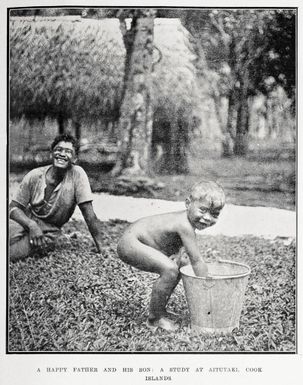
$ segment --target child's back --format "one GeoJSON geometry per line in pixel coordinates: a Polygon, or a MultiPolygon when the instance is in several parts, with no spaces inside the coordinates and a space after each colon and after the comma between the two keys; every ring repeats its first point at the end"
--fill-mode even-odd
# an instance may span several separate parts
{"type": "Polygon", "coordinates": [[[167,256],[177,253],[182,245],[182,240],[180,236],[185,221],[186,211],[168,213],[141,218],[129,226],[125,232],[119,243],[119,246],[123,241],[132,242],[133,239],[136,239],[144,244],[162,252],[167,256]]]}

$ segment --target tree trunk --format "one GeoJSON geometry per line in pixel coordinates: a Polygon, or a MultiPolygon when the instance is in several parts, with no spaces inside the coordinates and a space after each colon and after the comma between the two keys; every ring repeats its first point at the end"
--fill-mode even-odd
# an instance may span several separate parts
{"type": "Polygon", "coordinates": [[[121,104],[118,131],[119,141],[118,139],[119,153],[117,162],[112,172],[113,175],[128,175],[143,176],[147,174],[149,163],[150,150],[152,127],[152,94],[151,96],[152,82],[151,76],[152,70],[153,36],[155,11],[147,9],[137,10],[132,23],[133,33],[127,36],[132,36],[133,40],[128,40],[126,67],[127,72],[125,76],[126,81],[123,100],[121,104]]]}
{"type": "Polygon", "coordinates": [[[266,119],[267,131],[268,137],[271,137],[273,128],[272,110],[272,101],[270,97],[271,96],[267,96],[266,101],[266,119]]]}
{"type": "Polygon", "coordinates": [[[219,126],[223,136],[222,145],[222,157],[229,157],[233,155],[233,138],[232,134],[233,130],[233,125],[232,125],[235,108],[234,103],[234,95],[233,97],[234,90],[231,90],[229,95],[228,102],[228,108],[227,121],[225,125],[222,116],[222,109],[221,96],[219,95],[217,96],[213,93],[215,112],[219,126]]]}
{"type": "Polygon", "coordinates": [[[163,152],[161,162],[161,166],[160,173],[177,174],[182,174],[187,173],[189,169],[188,166],[187,152],[188,142],[188,129],[183,127],[182,125],[187,123],[182,120],[183,119],[178,119],[178,114],[176,112],[171,115],[173,118],[169,123],[167,127],[166,140],[163,144],[163,152]]]}
{"type": "Polygon", "coordinates": [[[64,118],[62,113],[58,113],[60,114],[57,116],[58,129],[59,135],[60,135],[64,134],[65,130],[65,125],[64,118]]]}
{"type": "Polygon", "coordinates": [[[173,173],[180,174],[185,174],[189,172],[187,153],[188,149],[188,136],[189,128],[184,128],[183,125],[187,123],[184,122],[179,120],[177,123],[177,134],[175,142],[173,139],[174,146],[172,146],[175,147],[174,155],[174,159],[173,168],[172,166],[173,173]]]}
{"type": "Polygon", "coordinates": [[[226,128],[223,132],[222,151],[222,157],[231,157],[234,153],[234,142],[235,138],[234,131],[234,121],[236,113],[237,108],[238,90],[236,87],[237,74],[235,69],[236,67],[236,40],[233,35],[229,36],[224,34],[222,37],[225,45],[228,52],[228,63],[231,71],[230,78],[230,88],[228,96],[228,108],[227,117],[226,128]]]}
{"type": "Polygon", "coordinates": [[[249,117],[248,92],[248,71],[244,71],[243,77],[240,81],[239,104],[237,118],[236,134],[235,141],[234,150],[234,154],[238,156],[244,156],[247,154],[248,146],[249,117]]]}
{"type": "Polygon", "coordinates": [[[81,123],[78,121],[74,121],[73,123],[75,132],[75,136],[78,142],[80,143],[81,137],[81,123]]]}
{"type": "Polygon", "coordinates": [[[228,111],[227,116],[226,129],[222,131],[223,135],[222,148],[222,156],[225,157],[230,157],[233,155],[234,151],[234,136],[233,132],[234,130],[233,125],[233,121],[235,117],[236,105],[235,101],[236,97],[235,94],[236,92],[234,88],[230,90],[230,91],[228,99],[228,111]]]}
{"type": "Polygon", "coordinates": [[[238,156],[244,156],[247,154],[248,146],[248,103],[247,98],[243,100],[242,100],[239,106],[238,114],[237,119],[237,128],[235,142],[234,150],[234,154],[238,156]]]}

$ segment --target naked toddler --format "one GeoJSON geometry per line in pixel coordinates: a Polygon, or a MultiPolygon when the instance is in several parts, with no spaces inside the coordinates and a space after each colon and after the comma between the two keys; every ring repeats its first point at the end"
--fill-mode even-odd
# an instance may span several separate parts
{"type": "Polygon", "coordinates": [[[180,278],[179,268],[183,265],[180,250],[183,246],[194,271],[197,276],[207,276],[208,272],[207,266],[200,254],[196,238],[195,230],[202,230],[215,224],[225,203],[225,195],[223,190],[217,183],[209,181],[202,181],[193,186],[185,202],[186,210],[162,214],[141,218],[129,226],[118,243],[117,252],[122,261],[141,270],[159,274],[160,276],[153,285],[149,309],[148,326],[154,328],[158,327],[172,332],[178,328],[177,324],[172,321],[169,314],[166,310],[167,303],[180,278]]]}

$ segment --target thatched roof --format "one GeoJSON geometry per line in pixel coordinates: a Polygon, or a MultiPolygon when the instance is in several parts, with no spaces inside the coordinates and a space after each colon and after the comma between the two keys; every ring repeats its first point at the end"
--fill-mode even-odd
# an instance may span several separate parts
{"type": "Polygon", "coordinates": [[[197,95],[197,81],[195,68],[193,62],[195,58],[189,39],[189,32],[184,28],[179,19],[155,19],[155,30],[154,43],[161,51],[163,55],[161,62],[155,67],[154,80],[154,93],[156,96],[155,103],[155,107],[169,105],[175,110],[179,108],[186,108],[195,103],[197,95]]]}
{"type": "MultiPolygon", "coordinates": [[[[32,115],[33,117],[54,116],[61,112],[68,118],[76,115],[80,118],[101,118],[115,113],[120,103],[124,69],[125,50],[118,19],[105,19],[99,20],[64,16],[60,17],[15,17],[10,19],[10,92],[11,116],[32,115]]],[[[153,75],[154,97],[155,106],[170,110],[190,105],[194,102],[196,94],[196,81],[193,63],[194,56],[191,50],[187,31],[178,19],[155,19],[154,42],[161,53],[161,61],[155,65],[155,70],[153,75]]],[[[159,55],[156,49],[155,56],[159,55]]]]}

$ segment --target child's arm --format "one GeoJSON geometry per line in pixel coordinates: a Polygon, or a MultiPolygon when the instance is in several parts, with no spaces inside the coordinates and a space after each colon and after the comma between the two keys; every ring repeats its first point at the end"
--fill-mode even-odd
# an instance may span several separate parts
{"type": "Polygon", "coordinates": [[[187,230],[187,229],[180,234],[183,245],[188,255],[194,272],[196,276],[207,276],[208,274],[208,269],[207,265],[204,261],[200,253],[196,239],[196,236],[194,230],[187,230]]]}

